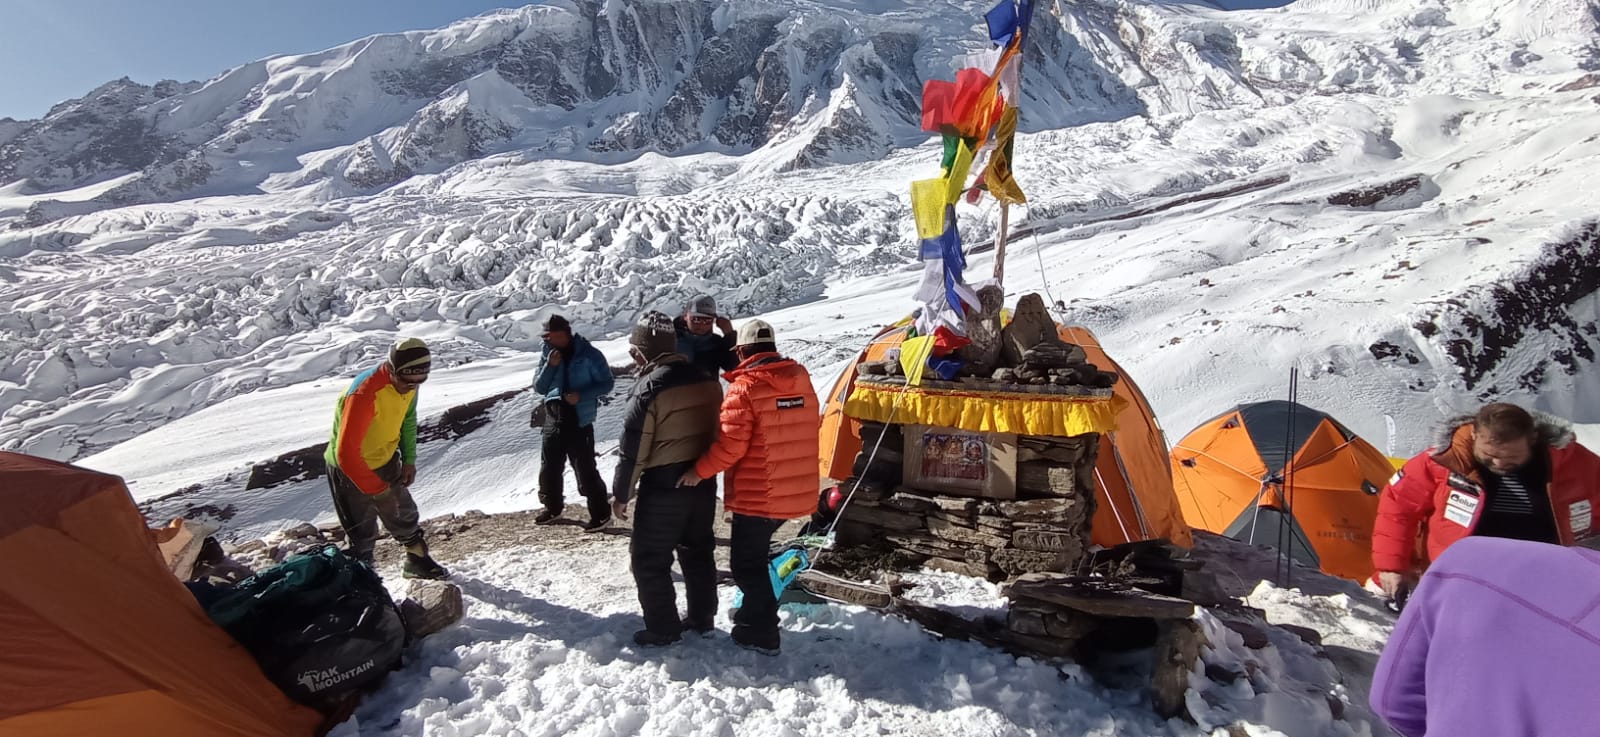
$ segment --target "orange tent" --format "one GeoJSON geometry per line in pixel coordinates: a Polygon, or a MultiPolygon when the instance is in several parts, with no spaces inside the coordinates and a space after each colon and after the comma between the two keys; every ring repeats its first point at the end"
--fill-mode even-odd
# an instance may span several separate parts
{"type": "Polygon", "coordinates": [[[1388,457],[1325,413],[1294,403],[1279,400],[1240,405],[1199,426],[1176,445],[1171,454],[1171,474],[1186,519],[1191,526],[1281,550],[1286,541],[1292,558],[1333,575],[1362,581],[1371,576],[1371,534],[1378,503],[1378,493],[1394,471],[1388,457]]]}
{"type": "Polygon", "coordinates": [[[0,629],[0,737],[45,737],[114,734],[124,737],[207,735],[238,737],[295,737],[314,734],[323,718],[315,711],[295,704],[264,677],[252,657],[211,620],[167,566],[120,478],[25,455],[0,451],[0,629]]]}
{"type": "MultiPolygon", "coordinates": [[[[1092,543],[1108,547],[1134,541],[1163,538],[1185,547],[1192,546],[1192,535],[1174,495],[1166,458],[1166,442],[1152,408],[1130,376],[1106,354],[1091,331],[1082,327],[1057,327],[1062,340],[1082,346],[1089,361],[1102,370],[1113,371],[1121,376],[1113,391],[1128,402],[1118,417],[1119,430],[1102,436],[1096,466],[1097,507],[1091,526],[1092,543]]],[[[906,328],[902,323],[882,330],[841,374],[830,391],[822,415],[820,475],[836,480],[848,479],[861,445],[858,422],[844,414],[844,405],[854,385],[856,364],[883,359],[906,338],[906,328]]]]}

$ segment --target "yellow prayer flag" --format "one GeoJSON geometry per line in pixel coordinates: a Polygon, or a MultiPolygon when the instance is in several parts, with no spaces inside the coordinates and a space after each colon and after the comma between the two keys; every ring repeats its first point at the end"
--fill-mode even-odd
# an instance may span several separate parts
{"type": "MultiPolygon", "coordinates": [[[[966,189],[966,180],[975,155],[974,151],[964,140],[959,143],[958,153],[947,174],[947,189],[944,194],[944,204],[954,204],[960,200],[962,194],[966,189]]],[[[943,232],[942,219],[943,208],[941,206],[941,226],[935,236],[943,232]]]]}
{"type": "Polygon", "coordinates": [[[946,179],[941,178],[912,181],[911,196],[913,211],[919,238],[924,240],[939,237],[945,230],[945,198],[948,185],[946,179]]]}
{"type": "Polygon", "coordinates": [[[929,335],[909,338],[900,344],[900,364],[907,378],[908,386],[918,386],[927,367],[934,345],[935,336],[929,335]]]}
{"type": "Polygon", "coordinates": [[[995,149],[990,159],[984,175],[984,182],[990,192],[997,200],[1010,204],[1021,204],[1026,202],[1026,197],[1014,179],[1011,163],[1011,157],[1018,115],[1017,107],[1008,107],[1003,114],[997,127],[995,149]]]}

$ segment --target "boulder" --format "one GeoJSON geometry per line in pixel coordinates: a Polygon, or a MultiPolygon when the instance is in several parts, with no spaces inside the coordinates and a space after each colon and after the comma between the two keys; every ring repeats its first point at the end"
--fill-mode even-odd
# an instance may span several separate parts
{"type": "Polygon", "coordinates": [[[966,336],[971,342],[957,350],[957,356],[967,363],[968,370],[974,375],[990,375],[999,364],[1001,357],[1002,326],[1000,316],[1004,301],[1004,289],[994,285],[987,285],[977,291],[979,309],[965,318],[966,336]]]}
{"type": "Polygon", "coordinates": [[[1057,327],[1047,311],[1043,298],[1034,292],[1019,298],[1011,320],[1002,331],[1001,348],[1001,360],[1003,365],[1015,367],[1022,364],[1026,352],[1047,341],[1059,342],[1057,327]]]}
{"type": "Polygon", "coordinates": [[[461,619],[464,614],[464,603],[460,587],[447,581],[412,579],[409,583],[406,598],[400,603],[400,611],[407,631],[414,640],[437,632],[461,619]]]}
{"type": "Polygon", "coordinates": [[[1189,677],[1194,671],[1203,649],[1207,642],[1198,624],[1189,620],[1168,620],[1159,622],[1151,684],[1151,691],[1153,706],[1158,715],[1167,719],[1187,715],[1185,696],[1189,689],[1189,677]]]}
{"type": "Polygon", "coordinates": [[[1104,579],[1072,576],[1061,573],[1029,573],[1006,585],[1005,594],[1013,599],[1031,599],[1099,617],[1131,617],[1151,619],[1186,619],[1194,615],[1195,606],[1192,602],[1148,592],[1104,579]]]}
{"type": "Polygon", "coordinates": [[[1071,497],[1077,494],[1075,483],[1076,472],[1072,466],[1049,461],[1018,462],[1017,471],[1017,486],[1019,493],[1024,492],[1061,497],[1071,497]]]}
{"type": "Polygon", "coordinates": [[[1085,436],[1061,437],[1021,436],[1018,440],[1018,463],[1025,463],[1046,461],[1069,466],[1074,466],[1082,461],[1091,449],[1098,450],[1093,437],[1085,436]]]}
{"type": "Polygon", "coordinates": [[[1007,548],[993,551],[991,558],[1000,569],[1009,575],[1015,576],[1027,573],[1050,571],[1062,571],[1072,562],[1066,553],[1058,552],[1038,552],[1007,548]]]}

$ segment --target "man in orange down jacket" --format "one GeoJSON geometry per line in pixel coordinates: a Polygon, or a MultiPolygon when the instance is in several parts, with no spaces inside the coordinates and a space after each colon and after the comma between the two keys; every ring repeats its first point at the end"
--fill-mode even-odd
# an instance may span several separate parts
{"type": "Polygon", "coordinates": [[[431,557],[419,524],[419,512],[408,488],[415,478],[417,426],[416,408],[418,387],[427,380],[431,365],[430,351],[421,339],[407,337],[392,347],[387,361],[359,374],[338,400],[331,438],[324,457],[336,514],[346,533],[347,549],[353,557],[372,563],[379,523],[407,549],[403,571],[404,577],[442,579],[449,574],[431,557]]]}
{"type": "Polygon", "coordinates": [[[1448,422],[1433,448],[1409,460],[1381,493],[1373,535],[1373,560],[1378,584],[1391,599],[1402,603],[1425,567],[1454,542],[1468,536],[1495,537],[1571,545],[1598,532],[1592,515],[1600,496],[1600,458],[1576,442],[1569,423],[1547,415],[1531,413],[1513,404],[1495,403],[1484,406],[1475,417],[1462,417],[1448,422]]]}
{"type": "Polygon", "coordinates": [[[724,505],[733,515],[730,546],[731,570],[744,601],[734,616],[733,640],[743,647],[770,655],[778,654],[780,646],[777,597],[768,574],[772,536],[785,520],[809,516],[815,510],[820,478],[818,474],[820,409],[810,375],[802,365],[778,354],[772,327],[762,320],[752,320],[739,327],[735,350],[740,365],[723,377],[730,383],[721,405],[720,432],[714,444],[679,481],[680,485],[693,485],[724,471],[724,505]]]}

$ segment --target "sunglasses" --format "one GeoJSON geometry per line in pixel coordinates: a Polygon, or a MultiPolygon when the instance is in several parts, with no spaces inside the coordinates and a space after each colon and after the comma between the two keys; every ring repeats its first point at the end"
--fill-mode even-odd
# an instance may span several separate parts
{"type": "Polygon", "coordinates": [[[426,382],[428,374],[414,375],[397,375],[396,380],[403,385],[415,388],[426,382]]]}
{"type": "Polygon", "coordinates": [[[714,322],[716,318],[700,316],[694,316],[689,318],[689,322],[696,324],[710,324],[714,322]]]}

